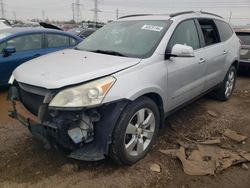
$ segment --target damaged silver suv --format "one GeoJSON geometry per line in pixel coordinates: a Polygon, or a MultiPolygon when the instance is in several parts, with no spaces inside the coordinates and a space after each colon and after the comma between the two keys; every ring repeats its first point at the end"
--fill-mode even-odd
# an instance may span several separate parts
{"type": "Polygon", "coordinates": [[[164,118],[186,104],[211,91],[214,97],[225,102],[231,97],[234,87],[239,60],[240,42],[230,26],[220,17],[211,13],[190,11],[167,15],[137,15],[124,17],[107,25],[92,35],[74,49],[66,50],[47,55],[28,62],[22,65],[15,70],[10,80],[11,87],[9,93],[9,97],[13,104],[13,110],[10,115],[18,120],[29,129],[31,133],[48,147],[59,145],[70,150],[70,157],[75,159],[88,161],[101,160],[108,156],[118,163],[128,165],[133,164],[145,156],[155,141],[159,131],[164,125],[164,118]]]}

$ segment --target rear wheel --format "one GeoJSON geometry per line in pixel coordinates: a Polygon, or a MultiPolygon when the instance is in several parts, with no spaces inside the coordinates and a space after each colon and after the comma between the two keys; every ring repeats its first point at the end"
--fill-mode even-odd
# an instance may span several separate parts
{"type": "Polygon", "coordinates": [[[122,113],[115,129],[113,133],[113,139],[110,150],[110,156],[114,159],[116,163],[121,164],[130,165],[135,163],[139,160],[143,158],[147,153],[156,139],[159,128],[160,118],[159,111],[157,105],[150,99],[146,97],[143,97],[128,105],[122,113]]]}
{"type": "Polygon", "coordinates": [[[231,66],[222,84],[219,88],[214,91],[213,90],[212,96],[217,99],[222,101],[226,101],[229,100],[232,95],[235,86],[236,78],[236,68],[233,66],[231,66]]]}

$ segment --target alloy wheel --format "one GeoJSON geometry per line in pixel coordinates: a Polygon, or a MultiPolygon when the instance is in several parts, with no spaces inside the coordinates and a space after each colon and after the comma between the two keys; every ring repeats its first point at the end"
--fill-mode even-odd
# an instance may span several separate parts
{"type": "Polygon", "coordinates": [[[145,108],[143,108],[136,112],[129,122],[129,123],[126,130],[124,142],[125,146],[126,153],[132,156],[137,156],[141,154],[147,149],[151,142],[153,138],[155,131],[156,122],[154,113],[149,109],[145,108]]]}

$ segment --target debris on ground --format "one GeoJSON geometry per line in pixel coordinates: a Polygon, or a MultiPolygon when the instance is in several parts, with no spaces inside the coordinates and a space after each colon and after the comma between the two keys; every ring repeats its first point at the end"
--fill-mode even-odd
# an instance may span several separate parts
{"type": "Polygon", "coordinates": [[[236,132],[232,130],[228,129],[227,128],[223,134],[225,136],[237,142],[242,142],[247,139],[247,137],[239,134],[236,132]]]}
{"type": "Polygon", "coordinates": [[[248,165],[245,163],[243,163],[241,167],[242,169],[247,170],[249,169],[248,165]]]}
{"type": "Polygon", "coordinates": [[[215,139],[213,140],[209,140],[201,142],[199,142],[199,144],[206,145],[220,144],[221,143],[221,139],[215,139]]]}
{"type": "Polygon", "coordinates": [[[215,117],[219,116],[214,112],[209,110],[207,112],[210,116],[215,117]]]}
{"type": "Polygon", "coordinates": [[[75,172],[79,171],[79,166],[76,164],[66,164],[64,165],[60,168],[61,172],[68,175],[69,174],[71,174],[75,172]]]}
{"type": "Polygon", "coordinates": [[[160,173],[161,171],[161,166],[155,163],[156,164],[152,164],[150,167],[150,169],[153,173],[154,172],[160,173]]]}
{"type": "Polygon", "coordinates": [[[246,151],[242,151],[240,152],[240,156],[241,156],[247,160],[248,160],[249,163],[250,161],[250,153],[244,152],[246,151]]]}
{"type": "MultiPolygon", "coordinates": [[[[225,149],[219,146],[220,139],[213,140],[209,140],[202,142],[198,142],[195,149],[188,155],[187,148],[183,146],[188,144],[181,144],[180,149],[160,150],[160,152],[166,155],[171,155],[172,157],[176,157],[182,162],[184,172],[189,175],[214,175],[234,165],[241,164],[241,163],[245,164],[245,163],[250,161],[250,153],[243,151],[234,151],[229,149],[225,149]]],[[[243,165],[245,169],[249,166],[243,165]]]]}

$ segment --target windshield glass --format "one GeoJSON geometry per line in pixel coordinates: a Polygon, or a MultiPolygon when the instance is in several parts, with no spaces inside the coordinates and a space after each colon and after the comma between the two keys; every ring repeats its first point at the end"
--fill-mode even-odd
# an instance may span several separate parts
{"type": "Polygon", "coordinates": [[[138,21],[123,21],[113,22],[100,29],[82,42],[78,45],[77,49],[79,50],[90,51],[98,53],[104,53],[112,55],[116,55],[130,57],[142,58],[146,58],[151,56],[155,50],[169,27],[171,22],[162,20],[157,21],[151,20],[148,21],[142,20],[138,21]]]}

